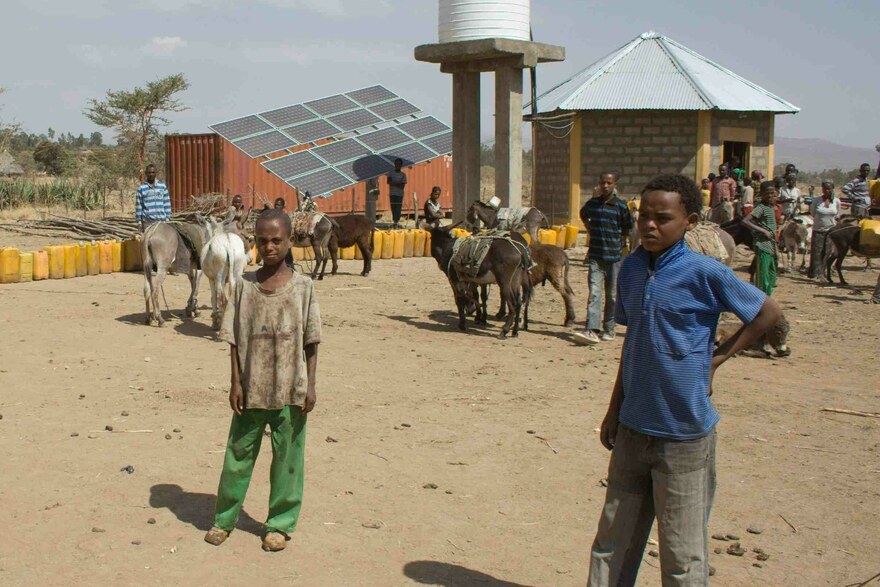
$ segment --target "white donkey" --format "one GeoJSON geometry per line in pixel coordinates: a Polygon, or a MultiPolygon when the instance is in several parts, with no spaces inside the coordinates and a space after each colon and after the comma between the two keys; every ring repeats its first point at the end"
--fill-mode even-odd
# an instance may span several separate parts
{"type": "Polygon", "coordinates": [[[250,252],[246,250],[245,238],[239,235],[234,224],[224,222],[215,230],[213,235],[202,250],[200,259],[202,270],[209,281],[211,289],[212,317],[212,326],[214,330],[219,330],[227,303],[235,289],[237,281],[241,279],[245,266],[249,260],[250,252]]]}

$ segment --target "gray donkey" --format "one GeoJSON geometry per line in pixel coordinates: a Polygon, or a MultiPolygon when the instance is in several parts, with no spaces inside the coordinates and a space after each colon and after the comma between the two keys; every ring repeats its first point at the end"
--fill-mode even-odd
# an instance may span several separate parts
{"type": "Polygon", "coordinates": [[[199,315],[197,296],[201,274],[200,261],[201,250],[210,238],[216,228],[217,221],[195,214],[196,222],[161,222],[150,225],[145,230],[141,244],[145,282],[144,287],[144,294],[146,310],[145,324],[162,326],[164,322],[159,303],[159,294],[169,268],[173,268],[179,272],[188,274],[191,286],[191,292],[185,311],[187,317],[191,318],[199,315]],[[153,268],[157,273],[153,277],[153,268]]]}

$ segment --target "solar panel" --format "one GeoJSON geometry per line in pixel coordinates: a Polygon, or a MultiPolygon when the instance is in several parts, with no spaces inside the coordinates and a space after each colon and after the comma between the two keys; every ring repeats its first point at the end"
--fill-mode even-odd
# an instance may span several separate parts
{"type": "Polygon", "coordinates": [[[382,122],[382,119],[365,109],[359,109],[354,111],[343,113],[328,117],[331,122],[346,132],[372,125],[382,122]]]}
{"type": "Polygon", "coordinates": [[[404,123],[399,125],[398,128],[416,139],[420,139],[446,131],[450,130],[448,126],[433,117],[427,117],[404,123]]]}
{"type": "Polygon", "coordinates": [[[378,155],[371,155],[362,158],[337,165],[335,169],[341,172],[350,178],[355,182],[363,181],[368,179],[386,174],[393,169],[393,165],[386,159],[378,155]]]}
{"type": "Polygon", "coordinates": [[[340,94],[308,102],[305,105],[322,116],[329,116],[341,112],[357,108],[358,104],[345,96],[340,94]]]}
{"type": "Polygon", "coordinates": [[[384,156],[391,160],[399,158],[403,161],[403,166],[409,166],[419,162],[428,160],[435,157],[435,153],[423,145],[419,143],[414,142],[387,150],[381,153],[384,156]]]}
{"type": "Polygon", "coordinates": [[[291,155],[277,158],[262,164],[265,168],[282,179],[286,179],[307,173],[311,171],[325,167],[325,163],[309,151],[300,151],[291,155]]]}
{"type": "Polygon", "coordinates": [[[332,165],[342,162],[371,154],[370,149],[353,139],[347,139],[335,142],[311,149],[311,152],[316,154],[332,165]]]}
{"type": "Polygon", "coordinates": [[[359,136],[358,140],[374,151],[381,151],[391,147],[409,142],[411,140],[396,128],[391,127],[375,131],[359,136]]]}
{"type": "Polygon", "coordinates": [[[300,143],[308,143],[333,136],[342,132],[339,128],[323,119],[319,119],[284,129],[284,133],[291,137],[300,143]]]}
{"type": "Polygon", "coordinates": [[[341,173],[332,168],[328,167],[287,181],[288,184],[302,192],[310,192],[312,196],[318,196],[323,195],[352,184],[353,182],[341,173]]]}
{"type": "Polygon", "coordinates": [[[400,118],[407,115],[421,111],[415,106],[401,98],[390,102],[384,103],[369,107],[369,110],[379,116],[384,120],[391,120],[400,118]]]}
{"type": "Polygon", "coordinates": [[[346,93],[345,95],[362,105],[367,106],[398,97],[397,95],[380,85],[378,85],[346,93]]]}
{"type": "Polygon", "coordinates": [[[450,131],[443,134],[423,140],[421,142],[440,155],[451,154],[453,149],[453,145],[452,132],[450,131]]]}
{"type": "Polygon", "coordinates": [[[255,115],[251,115],[241,118],[217,124],[210,127],[214,131],[231,141],[272,129],[270,125],[255,115]]]}
{"type": "Polygon", "coordinates": [[[315,113],[300,104],[295,105],[289,106],[261,113],[260,116],[275,126],[279,128],[312,120],[318,117],[315,113]]]}
{"type": "Polygon", "coordinates": [[[297,143],[278,131],[269,131],[271,132],[235,141],[232,143],[249,156],[253,158],[286,149],[295,145],[297,143]]]}

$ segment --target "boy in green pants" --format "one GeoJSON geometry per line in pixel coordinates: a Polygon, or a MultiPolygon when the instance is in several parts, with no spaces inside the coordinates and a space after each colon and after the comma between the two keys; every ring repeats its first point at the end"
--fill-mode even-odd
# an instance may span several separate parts
{"type": "Polygon", "coordinates": [[[776,235],[777,226],[775,217],[777,196],[777,192],[773,182],[767,181],[760,184],[760,204],[754,208],[750,214],[742,219],[742,224],[754,232],[753,247],[755,252],[754,267],[752,278],[752,283],[759,289],[770,296],[776,285],[778,257],[776,235]]]}
{"type": "Polygon", "coordinates": [[[226,309],[220,334],[231,346],[231,386],[229,399],[233,414],[223,469],[219,485],[213,526],[204,539],[214,545],[222,544],[235,526],[247,491],[266,425],[270,426],[273,457],[270,472],[269,512],[262,547],[266,551],[282,551],[297,523],[302,503],[304,452],[307,413],[313,409],[316,399],[315,387],[318,345],[321,333],[320,313],[311,280],[292,271],[284,262],[291,245],[292,231],[290,217],[282,211],[270,208],[260,215],[255,226],[255,240],[264,265],[251,277],[239,281],[226,309]]]}

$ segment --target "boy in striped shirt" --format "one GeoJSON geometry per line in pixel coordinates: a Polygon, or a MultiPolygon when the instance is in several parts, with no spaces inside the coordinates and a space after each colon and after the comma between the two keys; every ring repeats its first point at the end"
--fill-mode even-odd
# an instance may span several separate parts
{"type": "Polygon", "coordinates": [[[777,304],[758,289],[735,276],[729,268],[714,259],[689,250],[683,240],[685,232],[697,226],[702,206],[700,190],[692,180],[680,175],[663,174],[652,179],[642,191],[638,224],[641,246],[624,260],[619,274],[615,321],[627,327],[622,355],[608,410],[600,429],[600,442],[611,451],[606,498],[591,552],[589,586],[634,586],[651,527],[658,519],[659,553],[663,585],[708,585],[708,521],[715,488],[715,426],[719,418],[710,400],[712,380],[717,368],[768,330],[782,314],[777,304]],[[714,350],[715,329],[722,311],[734,312],[745,325],[718,349],[714,350]]]}
{"type": "Polygon", "coordinates": [[[142,231],[151,224],[158,222],[171,220],[171,207],[170,196],[166,185],[162,182],[157,180],[157,169],[155,165],[151,164],[145,168],[145,181],[137,188],[135,204],[135,215],[138,226],[142,231]]]}

